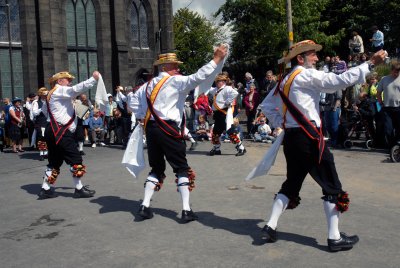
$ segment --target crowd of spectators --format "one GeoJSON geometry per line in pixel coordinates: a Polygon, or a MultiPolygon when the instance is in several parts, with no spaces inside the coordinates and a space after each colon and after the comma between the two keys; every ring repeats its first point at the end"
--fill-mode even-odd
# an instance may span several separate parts
{"type": "MultiPolygon", "coordinates": [[[[400,68],[399,63],[394,62],[391,66],[391,72],[388,76],[382,77],[374,71],[367,78],[365,84],[358,84],[348,88],[344,88],[332,94],[321,94],[320,108],[324,134],[330,146],[341,147],[344,141],[349,138],[349,133],[355,121],[363,123],[359,126],[364,130],[364,138],[372,140],[375,148],[387,148],[399,139],[399,113],[400,99],[397,86],[399,85],[398,76],[400,68]]],[[[108,100],[105,111],[99,111],[83,93],[76,101],[77,106],[88,108],[83,116],[78,116],[77,143],[82,154],[85,143],[92,147],[118,144],[126,146],[131,130],[131,116],[126,104],[128,94],[135,89],[118,86],[115,91],[117,95],[108,94],[108,100]]],[[[259,105],[277,84],[277,77],[272,70],[268,70],[263,77],[257,80],[250,72],[244,73],[241,81],[230,80],[227,84],[237,90],[239,94],[233,104],[235,120],[245,115],[247,132],[241,136],[254,141],[271,143],[275,140],[274,131],[268,125],[268,119],[260,112],[259,105]]],[[[31,103],[39,97],[31,93],[22,106],[22,100],[18,98],[10,100],[4,97],[0,120],[0,149],[10,146],[12,152],[23,152],[22,140],[26,135],[29,140],[29,145],[34,147],[36,139],[34,133],[35,120],[31,114],[31,103]]],[[[338,55],[325,55],[317,68],[324,71],[340,74],[351,68],[368,61],[368,54],[383,48],[384,44],[384,35],[375,25],[369,44],[365,44],[362,37],[354,30],[351,34],[348,44],[349,52],[345,60],[338,55]]],[[[206,93],[194,97],[194,89],[188,94],[185,104],[185,113],[188,139],[202,141],[210,140],[213,126],[212,115],[213,96],[206,93]]],[[[230,141],[226,135],[222,135],[221,139],[230,141]]],[[[223,73],[229,77],[229,73],[223,73]]]]}

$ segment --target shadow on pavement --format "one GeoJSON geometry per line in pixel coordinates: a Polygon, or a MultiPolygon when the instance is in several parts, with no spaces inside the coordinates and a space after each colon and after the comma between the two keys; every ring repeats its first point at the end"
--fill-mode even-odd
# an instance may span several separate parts
{"type": "MultiPolygon", "coordinates": [[[[134,222],[140,222],[144,220],[138,215],[138,210],[141,204],[141,201],[123,199],[117,196],[103,196],[92,200],[89,202],[98,204],[102,206],[99,210],[100,214],[112,212],[117,212],[122,211],[131,213],[134,217],[134,222]]],[[[151,207],[152,211],[156,214],[170,219],[180,223],[180,221],[177,217],[177,212],[165,209],[151,207]]]]}
{"type": "MultiPolygon", "coordinates": [[[[211,227],[215,229],[221,229],[240,235],[245,235],[250,236],[253,240],[252,244],[256,246],[267,244],[266,240],[262,239],[261,228],[257,225],[264,220],[256,219],[231,219],[219,216],[211,212],[195,212],[199,217],[198,221],[202,224],[211,227]]],[[[316,248],[323,251],[328,251],[326,246],[319,245],[315,238],[284,232],[278,232],[278,239],[288,241],[294,242],[299,244],[316,248]]]]}
{"type": "MultiPolygon", "coordinates": [[[[72,198],[74,193],[74,188],[72,187],[55,187],[54,189],[57,196],[72,198]],[[62,190],[70,190],[70,192],[63,192],[58,191],[61,189],[62,190]]],[[[41,184],[29,184],[21,186],[21,189],[25,190],[28,193],[37,196],[40,191],[41,187],[41,184]]]]}

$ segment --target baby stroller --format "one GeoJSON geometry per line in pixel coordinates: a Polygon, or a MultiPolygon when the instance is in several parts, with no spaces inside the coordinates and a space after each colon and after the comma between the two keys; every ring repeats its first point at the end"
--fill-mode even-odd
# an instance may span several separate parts
{"type": "Polygon", "coordinates": [[[397,141],[397,144],[392,147],[390,153],[390,157],[392,161],[396,163],[400,162],[400,141],[397,141]]]}
{"type": "Polygon", "coordinates": [[[342,120],[341,125],[342,130],[341,130],[343,138],[342,139],[342,143],[344,148],[348,149],[354,146],[356,140],[360,140],[363,135],[365,139],[365,146],[367,149],[371,149],[373,144],[372,136],[369,130],[367,121],[362,115],[359,111],[353,110],[347,110],[347,112],[345,120],[342,120]]]}

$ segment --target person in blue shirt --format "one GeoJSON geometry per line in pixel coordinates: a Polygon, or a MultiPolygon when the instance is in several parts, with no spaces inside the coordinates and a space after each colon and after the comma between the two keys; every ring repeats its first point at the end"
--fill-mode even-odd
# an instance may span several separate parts
{"type": "Polygon", "coordinates": [[[384,43],[384,34],[380,31],[379,30],[377,26],[373,26],[372,28],[373,34],[372,38],[370,40],[372,48],[372,52],[376,52],[382,49],[383,49],[384,43]]]}
{"type": "Polygon", "coordinates": [[[100,112],[96,108],[93,112],[93,117],[91,117],[89,121],[89,125],[91,133],[92,141],[92,148],[96,148],[96,143],[99,142],[101,146],[105,146],[104,141],[105,132],[104,127],[103,119],[100,116],[100,112]]]}

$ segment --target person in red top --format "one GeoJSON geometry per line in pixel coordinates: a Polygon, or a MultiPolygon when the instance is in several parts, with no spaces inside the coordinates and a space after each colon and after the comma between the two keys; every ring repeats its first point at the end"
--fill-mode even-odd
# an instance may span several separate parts
{"type": "Polygon", "coordinates": [[[260,96],[256,88],[255,84],[250,84],[249,88],[249,92],[247,93],[246,94],[243,100],[245,106],[247,118],[247,132],[249,136],[251,132],[251,131],[253,127],[253,122],[255,119],[257,112],[257,108],[259,104],[260,98],[260,96]]]}

